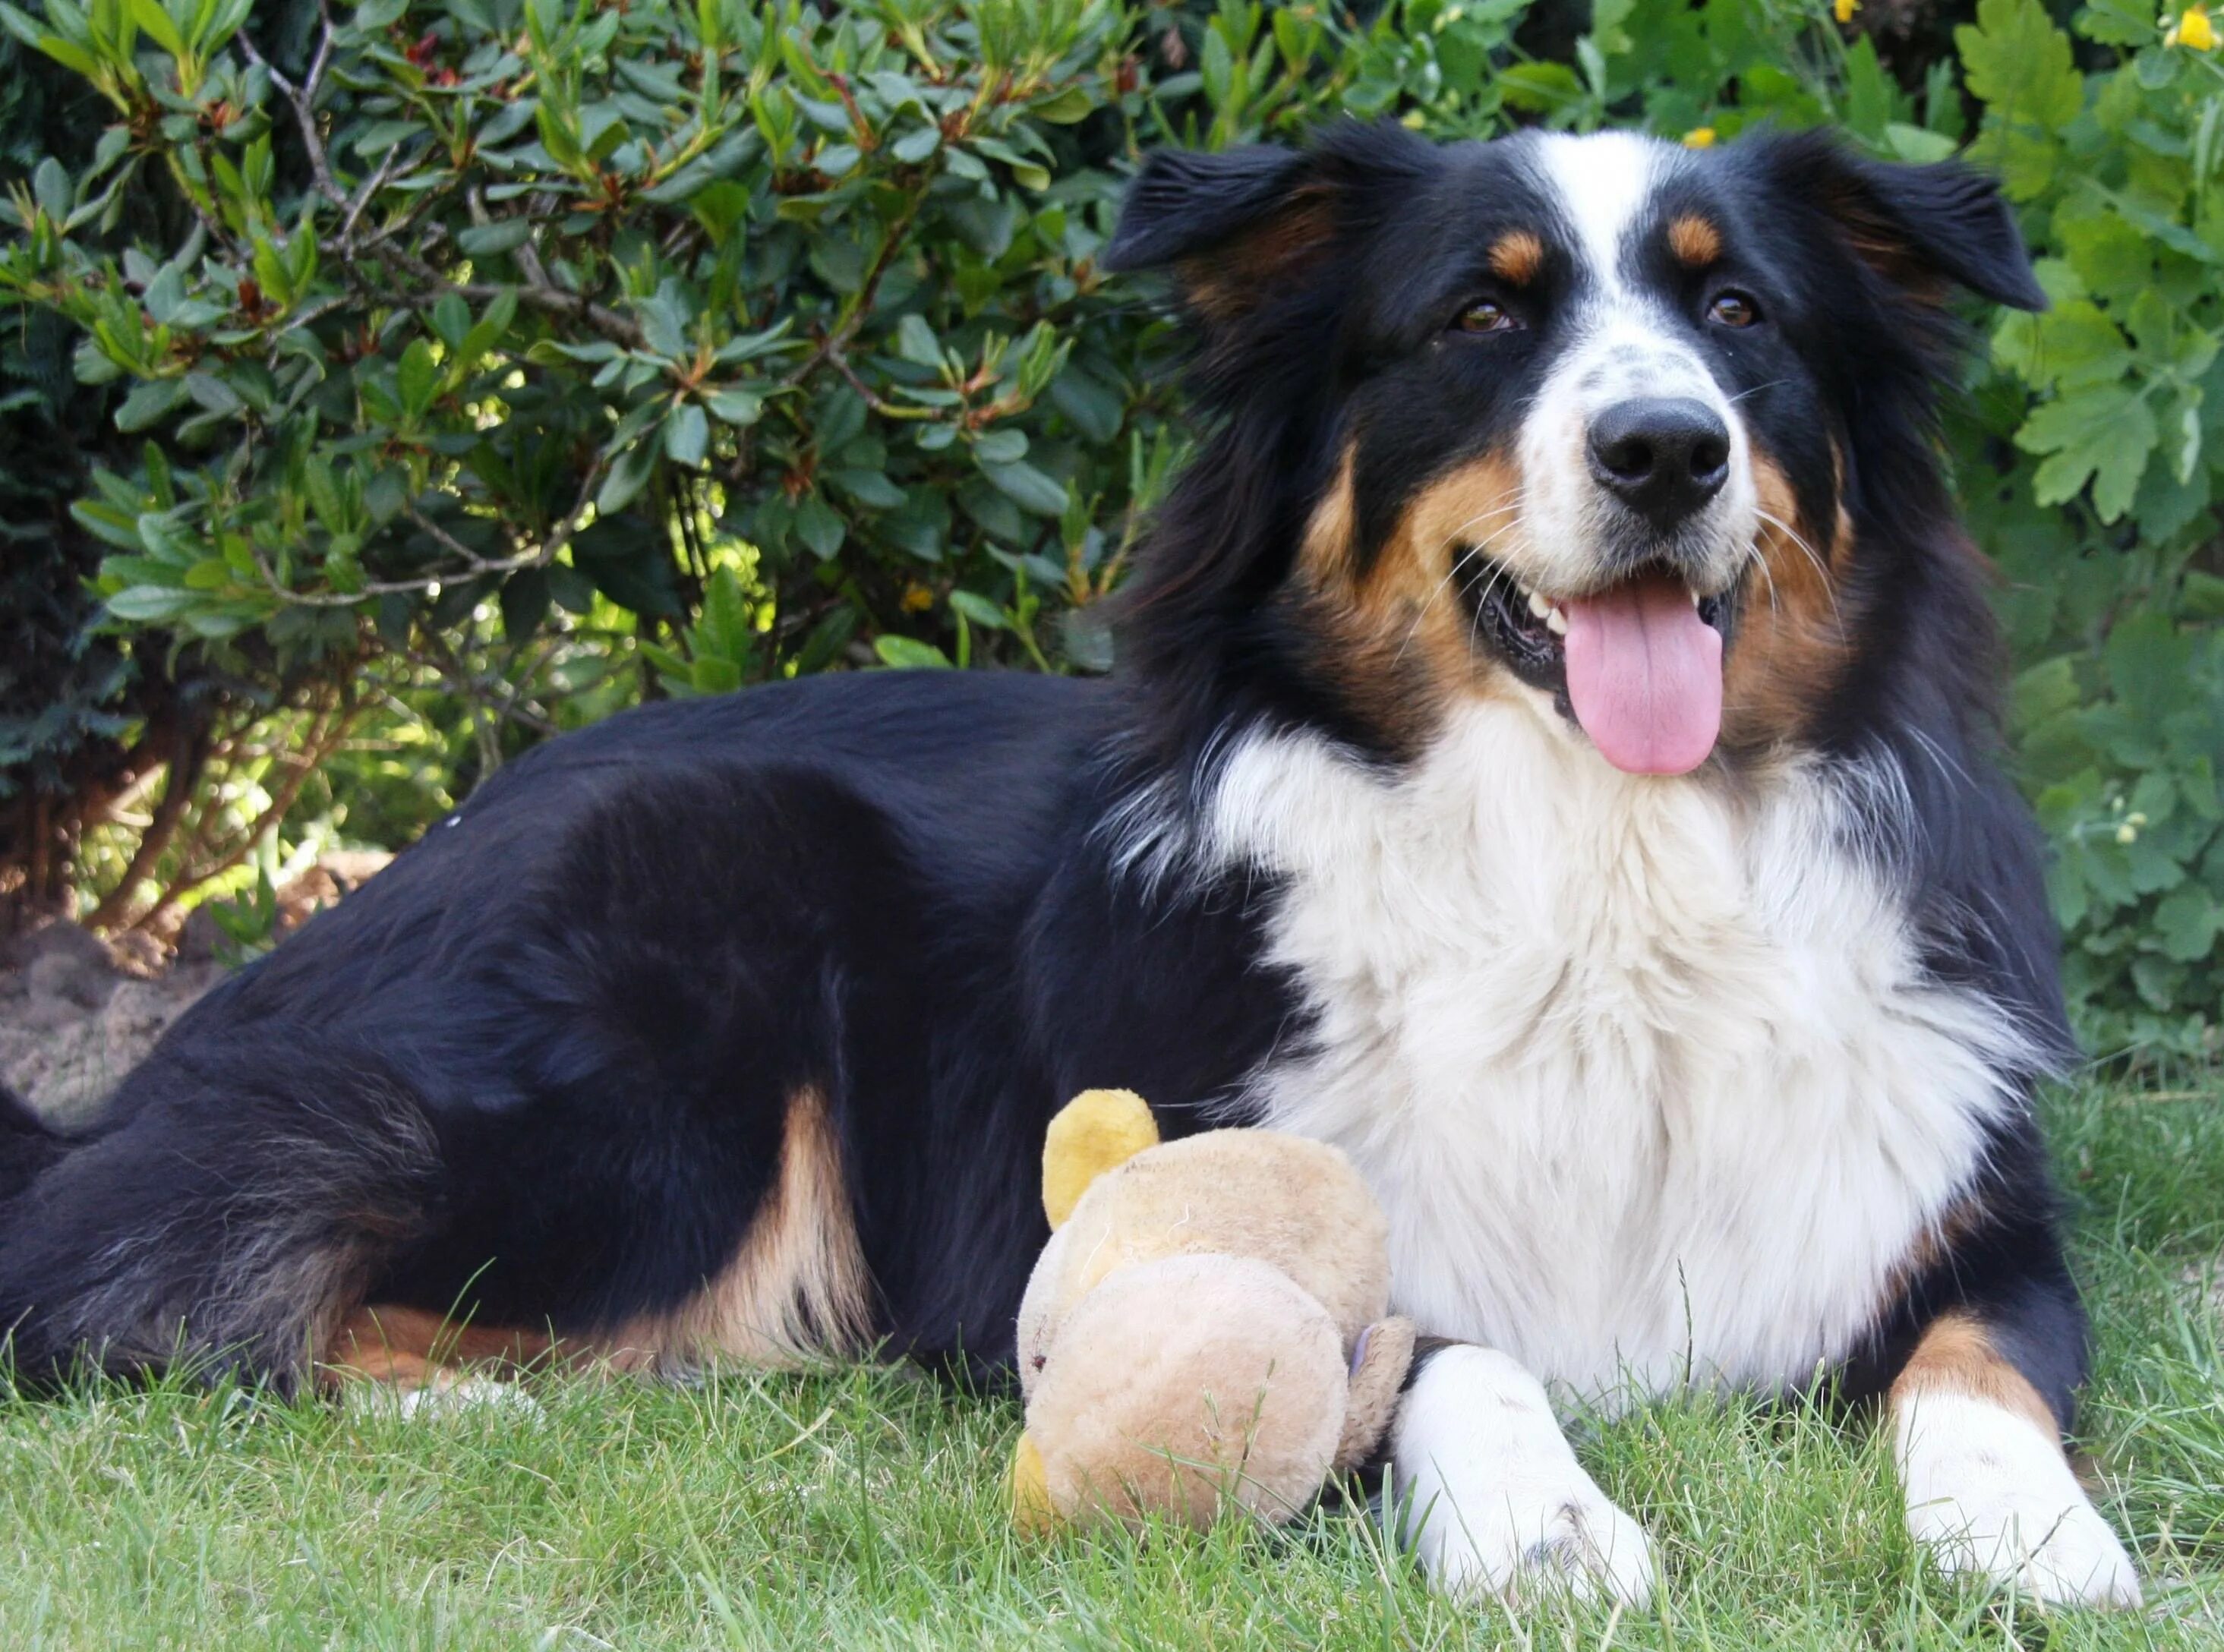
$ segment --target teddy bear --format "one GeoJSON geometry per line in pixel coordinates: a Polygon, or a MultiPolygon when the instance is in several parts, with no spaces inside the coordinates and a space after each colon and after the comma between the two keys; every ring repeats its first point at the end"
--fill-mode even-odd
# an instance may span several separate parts
{"type": "Polygon", "coordinates": [[[1355,1469],[1372,1455],[1389,1423],[1414,1350],[1412,1323],[1389,1315],[1387,1223],[1374,1198],[1338,1149],[1271,1130],[1224,1129],[1161,1144],[1149,1107],[1130,1091],[1090,1090],[1077,1097],[1052,1119],[1044,1148],[1044,1202],[1053,1233],[1033,1268],[1018,1320],[1017,1346],[1027,1422],[1013,1467],[1014,1516],[1023,1530],[1137,1523],[1149,1515],[1200,1528],[1232,1509],[1281,1523],[1309,1506],[1332,1473],[1355,1469]]]}

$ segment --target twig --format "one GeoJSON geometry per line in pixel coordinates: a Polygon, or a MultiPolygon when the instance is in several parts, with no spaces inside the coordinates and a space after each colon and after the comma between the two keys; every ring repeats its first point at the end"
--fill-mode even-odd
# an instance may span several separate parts
{"type": "Polygon", "coordinates": [[[184,808],[200,775],[206,751],[199,738],[180,728],[175,752],[167,764],[165,790],[119,880],[82,921],[85,927],[98,930],[111,926],[132,904],[138,886],[149,874],[174,834],[184,808]]]}

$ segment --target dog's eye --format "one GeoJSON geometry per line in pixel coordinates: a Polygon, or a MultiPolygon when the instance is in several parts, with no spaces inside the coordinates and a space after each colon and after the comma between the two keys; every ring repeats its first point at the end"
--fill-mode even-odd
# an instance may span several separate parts
{"type": "Polygon", "coordinates": [[[1719,293],[1710,302],[1708,311],[1709,318],[1721,325],[1734,328],[1745,328],[1754,325],[1760,318],[1759,308],[1749,295],[1732,290],[1719,293]]]}
{"type": "Polygon", "coordinates": [[[1504,306],[1494,302],[1485,300],[1473,305],[1463,312],[1456,324],[1456,331],[1469,333],[1494,333],[1518,330],[1523,324],[1504,306]]]}

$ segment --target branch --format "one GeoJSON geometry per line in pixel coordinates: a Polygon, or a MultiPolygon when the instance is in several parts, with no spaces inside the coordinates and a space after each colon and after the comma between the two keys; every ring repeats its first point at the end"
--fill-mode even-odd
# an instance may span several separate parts
{"type": "Polygon", "coordinates": [[[181,867],[180,875],[149,910],[130,925],[132,929],[146,930],[177,905],[186,894],[236,867],[255,847],[265,832],[284,819],[309,778],[316,772],[344,738],[357,713],[335,710],[321,728],[314,731],[295,755],[292,772],[275,793],[270,803],[232,848],[205,869],[181,867]]]}
{"type": "Polygon", "coordinates": [[[262,67],[275,86],[287,98],[302,136],[319,192],[344,210],[348,203],[331,173],[325,148],[316,129],[313,102],[330,62],[336,31],[327,7],[320,3],[321,26],[319,43],[307,73],[298,87],[265,58],[243,28],[234,36],[250,61],[262,67]]]}
{"type": "Polygon", "coordinates": [[[250,552],[267,587],[288,605],[315,608],[354,607],[367,597],[393,594],[417,594],[456,579],[509,573],[551,564],[578,531],[581,518],[606,468],[600,458],[587,470],[575,501],[559,525],[535,549],[498,559],[481,557],[421,512],[413,501],[405,508],[412,522],[464,565],[406,579],[369,582],[353,592],[306,592],[295,590],[283,583],[258,549],[250,552]]]}
{"type": "Polygon", "coordinates": [[[318,191],[343,214],[336,246],[349,267],[364,251],[438,292],[419,294],[389,295],[389,300],[413,309],[428,309],[450,290],[483,301],[506,291],[515,292],[520,301],[548,312],[572,315],[607,338],[635,350],[645,343],[639,327],[628,318],[551,282],[536,254],[518,258],[528,281],[514,287],[488,283],[453,284],[426,262],[390,244],[382,233],[358,249],[354,242],[355,230],[369,204],[389,178],[395,151],[390,150],[351,199],[336,181],[316,120],[313,104],[329,65],[336,30],[327,10],[311,68],[300,85],[295,85],[262,54],[243,30],[237,37],[248,58],[262,67],[292,107],[318,191]]]}
{"type": "Polygon", "coordinates": [[[133,903],[138,886],[145,880],[169,843],[199,775],[205,753],[201,740],[180,729],[176,753],[168,760],[165,791],[120,880],[82,921],[86,928],[99,930],[115,924],[133,903]]]}
{"type": "Polygon", "coordinates": [[[925,202],[927,190],[923,184],[912,196],[885,236],[856,296],[836,326],[822,339],[814,351],[780,381],[780,388],[793,388],[803,381],[819,366],[837,356],[860,329],[876,297],[877,289],[925,202]]]}

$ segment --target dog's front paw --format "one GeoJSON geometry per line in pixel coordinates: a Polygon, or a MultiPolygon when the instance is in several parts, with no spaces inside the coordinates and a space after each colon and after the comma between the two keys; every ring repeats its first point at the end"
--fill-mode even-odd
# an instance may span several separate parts
{"type": "Polygon", "coordinates": [[[1902,1414],[1899,1442],[1909,1530],[1948,1575],[1988,1580],[2041,1605],[2135,1608],[2143,1600],[2137,1573],[2126,1548],[2078,1484],[2053,1434],[2025,1416],[1977,1397],[1931,1394],[1902,1414]]]}
{"type": "Polygon", "coordinates": [[[1599,1598],[1640,1608],[1650,1600],[1654,1573],[1650,1542],[1635,1521],[1606,1498],[1579,1470],[1574,1485],[1507,1487],[1454,1503],[1440,1496],[1411,1530],[1414,1548],[1433,1586],[1462,1598],[1489,1594],[1519,1605],[1563,1593],[1582,1599],[1599,1598]]]}
{"type": "Polygon", "coordinates": [[[1651,1544],[1636,1522],[1610,1502],[1578,1463],[1558,1426],[1541,1385],[1513,1360],[1491,1351],[1459,1346],[1435,1353],[1416,1379],[1401,1409],[1393,1454],[1393,1482],[1406,1536],[1433,1586],[1450,1593],[1469,1597],[1487,1593],[1520,1604],[1560,1592],[1642,1607],[1650,1598],[1654,1576],[1651,1544]]]}
{"type": "Polygon", "coordinates": [[[1909,1508],[1910,1529],[1948,1575],[1985,1579],[2043,1605],[2132,1608],[2142,1604],[2142,1592],[2131,1557],[2107,1521],[2078,1491],[2074,1503],[2065,1506],[2060,1495],[2037,1495],[2003,1486],[1988,1486],[1909,1508]]]}

